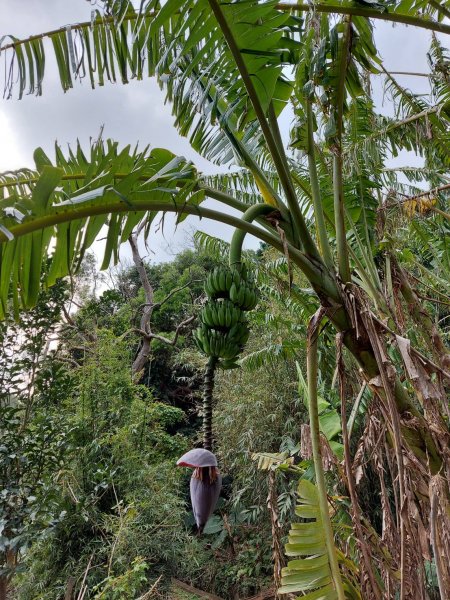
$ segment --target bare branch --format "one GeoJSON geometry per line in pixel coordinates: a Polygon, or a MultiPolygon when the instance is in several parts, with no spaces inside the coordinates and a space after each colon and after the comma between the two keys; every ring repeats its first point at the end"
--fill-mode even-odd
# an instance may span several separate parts
{"type": "Polygon", "coordinates": [[[154,290],[151,284],[142,258],[139,253],[137,242],[137,232],[129,236],[129,241],[132,251],[133,260],[139,275],[140,280],[144,290],[145,302],[141,306],[143,310],[140,322],[140,327],[131,329],[142,337],[142,344],[133,363],[132,370],[134,374],[140,373],[143,369],[148,360],[151,350],[151,344],[152,340],[157,340],[170,346],[175,346],[181,331],[185,327],[195,319],[194,315],[179,323],[175,331],[174,339],[170,339],[162,335],[153,333],[151,327],[151,318],[154,311],[158,309],[176,294],[191,285],[192,281],[171,290],[163,300],[159,302],[154,303],[154,290]]]}
{"type": "Polygon", "coordinates": [[[181,330],[189,324],[195,320],[195,316],[190,316],[190,317],[181,322],[176,328],[174,338],[172,339],[167,338],[158,334],[153,334],[153,333],[148,336],[150,340],[155,339],[160,341],[166,344],[171,346],[175,346],[181,330]]]}

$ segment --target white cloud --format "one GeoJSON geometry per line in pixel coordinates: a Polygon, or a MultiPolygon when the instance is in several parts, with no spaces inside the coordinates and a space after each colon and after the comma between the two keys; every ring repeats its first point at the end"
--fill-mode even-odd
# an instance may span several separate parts
{"type": "Polygon", "coordinates": [[[17,169],[24,166],[25,162],[25,158],[24,154],[21,150],[18,140],[17,134],[8,117],[4,111],[0,110],[0,129],[1,133],[0,152],[0,172],[17,169]]]}

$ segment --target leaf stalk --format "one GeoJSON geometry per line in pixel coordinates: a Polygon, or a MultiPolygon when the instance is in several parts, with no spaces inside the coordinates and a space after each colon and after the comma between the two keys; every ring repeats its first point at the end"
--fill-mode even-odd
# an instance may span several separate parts
{"type": "Polygon", "coordinates": [[[307,254],[320,260],[319,252],[310,234],[300,209],[291,177],[284,154],[284,149],[280,147],[266,117],[254,85],[234,36],[220,5],[217,0],[208,0],[220,28],[223,34],[243,81],[259,123],[280,179],[292,217],[304,250],[307,254]]]}
{"type": "Polygon", "coordinates": [[[323,525],[328,556],[333,580],[338,600],[346,600],[334,542],[334,536],[329,511],[327,492],[321,451],[317,387],[318,365],[318,342],[319,328],[325,311],[322,306],[315,314],[311,320],[308,327],[307,370],[308,396],[309,400],[308,404],[310,421],[311,441],[321,517],[323,525]]]}
{"type": "Polygon", "coordinates": [[[334,270],[334,264],[326,228],[324,213],[322,203],[315,156],[315,151],[313,131],[313,122],[312,103],[308,98],[306,102],[307,116],[308,146],[307,150],[309,171],[311,186],[311,195],[313,204],[320,250],[324,259],[325,264],[332,273],[334,270]]]}

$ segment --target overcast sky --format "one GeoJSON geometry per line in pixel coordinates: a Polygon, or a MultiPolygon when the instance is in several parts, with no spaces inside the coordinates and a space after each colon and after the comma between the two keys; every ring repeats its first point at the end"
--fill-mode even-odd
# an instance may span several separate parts
{"type": "MultiPolygon", "coordinates": [[[[61,90],[54,61],[48,58],[42,97],[25,96],[21,101],[14,99],[0,101],[0,172],[23,167],[33,167],[32,153],[39,145],[52,156],[55,139],[61,144],[75,143],[77,138],[88,148],[90,137],[96,137],[103,125],[105,138],[113,138],[123,145],[139,142],[141,146],[164,147],[179,155],[183,155],[192,160],[201,171],[213,172],[217,169],[192,151],[187,140],[179,136],[175,130],[169,106],[164,106],[164,96],[153,79],[130,83],[125,86],[118,84],[92,90],[88,81],[76,82],[73,89],[65,94],[61,90]]],[[[0,36],[11,34],[20,38],[77,22],[89,20],[94,3],[87,0],[0,0],[0,36]]],[[[428,72],[426,55],[430,41],[430,33],[425,31],[410,28],[377,22],[376,27],[376,39],[379,50],[389,70],[428,72]]],[[[154,253],[150,258],[155,261],[167,260],[188,243],[193,229],[197,227],[212,234],[224,236],[229,239],[233,231],[228,227],[204,221],[200,223],[189,217],[175,233],[173,216],[169,216],[164,227],[164,235],[160,232],[153,234],[150,245],[154,253]]],[[[427,91],[427,79],[398,77],[402,84],[408,85],[415,91],[427,91]]],[[[396,159],[395,164],[419,164],[416,158],[405,154],[396,159]]],[[[374,80],[374,93],[377,104],[382,105],[382,87],[374,80]]],[[[257,241],[248,239],[247,246],[256,247],[257,241]]],[[[287,130],[289,115],[284,116],[284,129],[287,130]]],[[[2,65],[1,76],[5,72],[2,65]]]]}

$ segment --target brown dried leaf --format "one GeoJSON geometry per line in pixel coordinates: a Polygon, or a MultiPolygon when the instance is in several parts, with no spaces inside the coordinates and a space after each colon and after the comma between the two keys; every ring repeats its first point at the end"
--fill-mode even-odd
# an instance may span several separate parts
{"type": "MultiPolygon", "coordinates": [[[[330,471],[333,465],[337,464],[337,460],[326,438],[323,434],[320,434],[320,451],[322,459],[322,464],[325,471],[330,471]]],[[[303,458],[309,460],[313,458],[310,426],[304,423],[301,427],[301,440],[300,453],[303,458]]]]}

